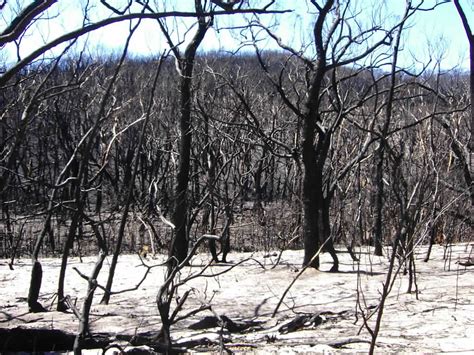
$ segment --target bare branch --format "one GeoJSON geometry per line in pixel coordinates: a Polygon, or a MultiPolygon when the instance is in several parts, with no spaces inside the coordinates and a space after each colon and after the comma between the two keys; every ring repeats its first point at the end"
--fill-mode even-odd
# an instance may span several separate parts
{"type": "MultiPolygon", "coordinates": [[[[206,12],[199,14],[192,12],[170,11],[172,12],[152,13],[134,13],[105,19],[72,31],[61,36],[40,47],[8,69],[0,78],[0,86],[4,85],[16,74],[23,68],[42,55],[49,50],[65,42],[70,41],[100,28],[116,23],[129,20],[140,19],[160,19],[168,17],[177,17],[190,18],[215,16],[224,15],[228,15],[229,11],[220,11],[206,12]]],[[[274,10],[250,9],[241,9],[232,11],[232,13],[249,14],[266,14],[287,13],[291,11],[287,10],[274,10]]]]}
{"type": "MultiPolygon", "coordinates": [[[[7,43],[16,40],[27,28],[31,24],[35,17],[43,13],[50,7],[58,1],[56,0],[35,0],[23,10],[15,17],[11,23],[0,35],[0,47],[7,43]]],[[[1,5],[2,9],[6,4],[6,0],[1,5]]]]}
{"type": "Polygon", "coordinates": [[[133,0],[129,0],[127,5],[126,6],[123,10],[120,10],[115,7],[107,2],[107,0],[100,0],[101,3],[110,10],[114,12],[114,13],[118,15],[122,15],[126,13],[130,8],[133,0]]]}

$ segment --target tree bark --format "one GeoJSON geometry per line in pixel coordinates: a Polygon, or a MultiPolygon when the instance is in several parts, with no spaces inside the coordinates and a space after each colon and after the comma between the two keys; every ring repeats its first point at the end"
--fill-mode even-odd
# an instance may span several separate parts
{"type": "Polygon", "coordinates": [[[312,267],[319,268],[319,257],[313,258],[320,246],[321,238],[323,234],[323,216],[322,211],[323,207],[322,194],[323,189],[322,182],[322,167],[325,166],[320,164],[322,156],[317,156],[317,150],[322,148],[325,137],[321,127],[316,126],[322,121],[319,112],[319,99],[325,73],[326,73],[326,49],[324,45],[322,36],[325,19],[334,4],[334,0],[328,0],[320,10],[319,14],[314,27],[315,44],[318,59],[315,67],[315,71],[306,105],[306,111],[304,115],[302,131],[302,157],[304,169],[303,186],[303,226],[304,256],[303,265],[312,267]],[[317,127],[320,133],[317,147],[315,149],[315,134],[317,127]]]}
{"type": "MultiPolygon", "coordinates": [[[[209,21],[204,17],[198,17],[198,29],[185,51],[182,57],[176,46],[172,45],[172,42],[166,29],[162,26],[162,28],[171,46],[174,50],[181,78],[180,87],[180,132],[179,151],[180,157],[178,167],[175,195],[174,209],[172,218],[175,229],[169,252],[169,256],[176,260],[172,264],[180,263],[185,260],[188,253],[189,243],[189,237],[187,229],[188,209],[188,203],[187,198],[188,192],[192,135],[191,114],[193,93],[192,88],[194,61],[197,50],[203,39],[208,29],[212,24],[212,17],[209,21]]],[[[195,0],[196,13],[204,13],[200,0],[195,0]]]]}
{"type": "Polygon", "coordinates": [[[376,152],[377,160],[375,182],[376,191],[375,202],[375,221],[373,238],[374,246],[374,254],[378,256],[383,256],[383,229],[382,225],[383,221],[384,195],[383,168],[384,170],[384,143],[380,141],[380,144],[376,152]]]}
{"type": "Polygon", "coordinates": [[[180,90],[181,94],[180,103],[181,107],[180,114],[180,150],[179,148],[180,157],[177,176],[177,183],[175,193],[175,203],[173,215],[173,222],[176,228],[170,251],[170,255],[176,258],[180,264],[185,259],[188,253],[189,241],[187,230],[187,226],[188,206],[187,199],[189,179],[191,146],[192,141],[191,122],[191,111],[192,91],[191,87],[192,81],[193,65],[193,61],[186,60],[181,81],[180,90]]]}
{"type": "Polygon", "coordinates": [[[312,261],[311,260],[318,250],[320,246],[320,235],[318,227],[321,221],[320,207],[318,203],[318,187],[321,183],[317,169],[314,147],[314,123],[310,118],[306,118],[303,127],[303,163],[304,167],[303,188],[303,228],[304,250],[304,255],[303,266],[308,265],[315,268],[319,268],[319,256],[312,261]]]}

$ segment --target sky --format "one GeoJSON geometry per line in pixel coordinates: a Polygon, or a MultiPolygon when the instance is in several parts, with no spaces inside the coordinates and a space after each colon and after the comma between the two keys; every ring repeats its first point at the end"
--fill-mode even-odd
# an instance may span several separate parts
{"type": "MultiPolygon", "coordinates": [[[[425,63],[430,59],[435,60],[442,59],[441,64],[444,69],[457,68],[467,70],[469,66],[468,41],[459,17],[453,3],[448,3],[438,7],[433,11],[417,13],[408,23],[408,27],[403,36],[403,50],[400,57],[400,65],[411,67],[425,63]]],[[[8,45],[0,50],[0,61],[10,62],[15,60],[17,52],[22,57],[43,43],[71,30],[81,27],[83,18],[81,7],[86,2],[82,1],[60,0],[48,10],[48,18],[42,19],[28,30],[27,34],[21,43],[19,53],[14,45],[8,45]]],[[[271,27],[284,43],[298,50],[305,48],[310,57],[312,46],[306,46],[315,16],[314,8],[308,5],[309,1],[277,0],[276,7],[280,9],[293,9],[293,12],[277,17],[266,15],[258,16],[261,22],[271,27]]],[[[207,51],[214,50],[232,52],[242,47],[242,41],[249,40],[250,32],[239,30],[229,31],[224,28],[245,25],[250,16],[239,16],[224,16],[216,19],[214,28],[208,32],[201,48],[207,51]]],[[[367,26],[381,8],[384,14],[382,20],[376,20],[386,26],[398,20],[404,9],[405,0],[358,0],[353,2],[352,13],[357,14],[361,26],[367,26]]],[[[129,48],[131,53],[138,56],[156,56],[168,47],[155,20],[144,20],[134,35],[129,48]]],[[[87,36],[89,51],[104,54],[112,51],[120,51],[127,37],[130,23],[125,22],[106,27],[87,36]]],[[[194,22],[188,20],[168,21],[169,27],[173,28],[172,37],[176,42],[189,39],[193,29],[184,37],[194,22]]],[[[90,20],[111,16],[98,1],[90,1],[90,20]]],[[[6,24],[12,17],[8,5],[19,6],[10,0],[0,14],[0,29],[4,29],[6,24]]],[[[474,0],[460,0],[471,22],[474,29],[474,0]]],[[[277,48],[273,41],[262,40],[261,45],[269,50],[277,48]]],[[[179,10],[190,10],[185,7],[193,1],[188,0],[175,3],[179,10]]],[[[424,6],[428,7],[436,0],[424,0],[424,6]]],[[[15,1],[23,7],[31,1],[15,1]]],[[[119,4],[121,0],[109,0],[110,3],[119,4]]]]}
{"type": "MultiPolygon", "coordinates": [[[[405,37],[407,43],[405,47],[423,60],[430,54],[437,56],[442,56],[445,66],[449,68],[459,66],[467,70],[470,62],[469,53],[469,43],[458,13],[455,8],[454,4],[449,3],[440,6],[431,12],[420,12],[414,19],[413,27],[409,31],[405,37]]],[[[474,0],[460,0],[470,22],[471,29],[474,30],[474,0]]]]}

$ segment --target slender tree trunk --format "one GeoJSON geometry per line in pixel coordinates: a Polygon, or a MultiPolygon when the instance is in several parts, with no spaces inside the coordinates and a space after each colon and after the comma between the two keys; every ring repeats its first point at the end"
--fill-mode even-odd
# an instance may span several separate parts
{"type": "MultiPolygon", "coordinates": [[[[215,234],[216,224],[216,210],[214,185],[216,184],[216,172],[217,160],[212,147],[209,141],[208,124],[206,119],[206,134],[205,138],[206,142],[206,155],[205,153],[206,160],[204,163],[208,170],[207,175],[207,188],[209,192],[209,204],[205,208],[203,219],[206,218],[207,227],[204,232],[211,234],[215,234]]],[[[219,262],[217,251],[216,242],[215,240],[209,240],[209,249],[214,262],[219,262]]]]}
{"type": "Polygon", "coordinates": [[[53,211],[53,203],[57,188],[54,188],[51,194],[49,203],[48,204],[48,214],[46,215],[42,230],[40,234],[37,238],[34,249],[32,255],[32,268],[29,291],[27,300],[30,313],[31,312],[43,312],[47,310],[38,302],[42,281],[42,266],[39,260],[39,253],[40,253],[44,238],[51,227],[51,222],[53,211]]]}
{"type": "MultiPolygon", "coordinates": [[[[92,306],[93,299],[95,291],[97,287],[97,279],[102,268],[104,260],[105,260],[107,253],[106,249],[101,248],[98,259],[95,265],[91,275],[88,280],[88,286],[87,291],[82,310],[78,333],[76,336],[73,346],[74,354],[82,354],[82,345],[83,341],[89,333],[89,324],[90,310],[92,306]]],[[[105,243],[98,243],[103,247],[105,247],[105,243]]]]}
{"type": "Polygon", "coordinates": [[[126,225],[127,223],[128,215],[133,194],[133,188],[135,179],[135,175],[133,177],[127,186],[128,190],[125,202],[124,200],[125,205],[123,210],[117,235],[117,239],[109,270],[109,274],[106,285],[106,290],[100,302],[102,304],[108,304],[110,299],[111,292],[113,280],[115,274],[115,270],[118,262],[118,258],[120,254],[126,225]]]}
{"type": "Polygon", "coordinates": [[[179,263],[183,261],[187,256],[189,245],[189,241],[187,229],[188,207],[188,201],[187,201],[189,178],[191,145],[192,141],[191,122],[191,103],[192,97],[191,88],[193,67],[193,63],[186,64],[185,74],[180,85],[181,91],[181,104],[180,127],[181,136],[179,144],[180,148],[180,158],[178,167],[176,191],[175,192],[175,203],[173,217],[173,222],[175,226],[175,233],[170,250],[170,255],[176,258],[179,263]]]}
{"type": "Polygon", "coordinates": [[[67,264],[69,253],[73,246],[74,240],[76,233],[77,227],[79,223],[79,212],[74,212],[71,223],[68,233],[66,243],[65,241],[62,257],[60,272],[58,280],[58,284],[57,297],[58,297],[57,310],[61,312],[66,311],[68,308],[67,304],[64,301],[64,283],[66,274],[67,264]]]}
{"type": "MultiPolygon", "coordinates": [[[[221,241],[222,249],[222,261],[223,263],[227,263],[227,256],[230,251],[230,225],[231,225],[233,221],[232,210],[232,206],[233,202],[231,202],[229,198],[228,191],[226,191],[225,213],[226,219],[226,223],[224,229],[222,233],[222,243],[221,241]]],[[[226,185],[226,190],[229,188],[226,185]]]]}
{"type": "Polygon", "coordinates": [[[83,176],[83,172],[86,168],[88,157],[83,157],[81,164],[72,164],[72,168],[71,177],[77,177],[77,181],[72,183],[71,190],[71,198],[74,198],[74,208],[77,210],[72,212],[71,224],[70,224],[66,241],[64,244],[63,249],[60,272],[59,274],[57,294],[58,298],[57,309],[59,311],[66,311],[68,307],[64,300],[64,284],[66,273],[68,259],[70,250],[73,248],[74,241],[77,229],[80,222],[82,205],[81,200],[82,196],[81,189],[81,183],[83,176]]]}
{"type": "MultiPolygon", "coordinates": [[[[188,203],[187,198],[188,192],[192,135],[191,113],[192,103],[192,86],[194,63],[196,53],[207,31],[212,24],[212,19],[207,19],[204,17],[198,17],[198,28],[193,38],[186,48],[182,56],[177,47],[173,44],[168,32],[164,26],[161,27],[166,37],[175,54],[181,78],[180,87],[180,134],[179,149],[180,157],[178,167],[175,195],[174,209],[172,219],[175,226],[174,234],[169,251],[169,256],[175,259],[169,266],[171,268],[176,265],[176,261],[180,263],[185,260],[188,253],[189,243],[189,238],[187,229],[188,209],[188,203]]],[[[201,0],[195,0],[195,7],[198,14],[203,12],[201,0]]]]}
{"type": "Polygon", "coordinates": [[[376,173],[375,182],[376,189],[375,204],[375,220],[373,240],[375,249],[374,250],[374,254],[378,256],[383,256],[383,230],[382,225],[383,221],[384,195],[383,168],[384,170],[384,145],[381,141],[376,153],[377,157],[376,173]]]}
{"type": "Polygon", "coordinates": [[[436,223],[435,225],[431,226],[430,233],[430,238],[428,247],[425,258],[424,257],[424,262],[428,262],[429,261],[433,245],[434,245],[437,233],[438,227],[436,223]]]}

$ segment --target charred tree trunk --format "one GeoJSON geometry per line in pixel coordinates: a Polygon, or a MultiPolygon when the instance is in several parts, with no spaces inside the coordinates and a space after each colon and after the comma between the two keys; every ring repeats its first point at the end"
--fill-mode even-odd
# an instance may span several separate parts
{"type": "Polygon", "coordinates": [[[72,219],[69,229],[66,242],[65,241],[62,257],[60,272],[58,280],[58,287],[57,294],[58,298],[57,311],[63,312],[67,310],[68,308],[67,304],[64,301],[64,284],[66,273],[68,259],[70,251],[73,247],[74,240],[76,235],[76,231],[79,223],[79,213],[75,212],[72,219]]]}
{"type": "MultiPolygon", "coordinates": [[[[180,156],[176,184],[174,209],[172,218],[175,229],[169,252],[169,256],[176,260],[172,264],[181,263],[185,259],[188,253],[189,243],[189,234],[187,229],[188,209],[188,203],[187,199],[189,180],[192,136],[192,122],[191,114],[193,93],[192,88],[194,61],[197,50],[203,39],[208,29],[212,24],[212,18],[207,21],[205,17],[199,16],[198,21],[199,25],[194,37],[188,45],[183,55],[181,55],[177,47],[173,45],[166,28],[162,26],[163,31],[174,51],[176,57],[180,78],[180,112],[179,127],[180,131],[179,152],[180,156]]],[[[195,0],[196,13],[204,13],[200,0],[195,0]]]]}
{"type": "Polygon", "coordinates": [[[83,172],[87,160],[85,157],[80,165],[76,164],[71,165],[73,166],[71,177],[77,177],[77,181],[73,182],[71,187],[72,197],[75,201],[74,206],[76,210],[72,212],[72,217],[65,243],[64,244],[60,271],[58,281],[58,287],[57,294],[58,298],[57,309],[59,311],[66,311],[68,307],[64,300],[64,284],[66,273],[68,259],[70,250],[73,248],[74,240],[76,236],[76,233],[80,220],[82,205],[80,201],[81,199],[81,183],[83,172]]]}
{"type": "Polygon", "coordinates": [[[33,262],[30,284],[28,296],[28,306],[30,312],[45,312],[46,310],[38,301],[42,280],[42,275],[43,275],[41,263],[36,259],[34,259],[33,262]]]}
{"type": "Polygon", "coordinates": [[[95,291],[97,287],[97,279],[102,268],[106,255],[106,251],[101,249],[98,259],[95,265],[91,275],[88,279],[88,286],[85,300],[83,306],[81,314],[81,318],[79,326],[79,330],[74,342],[73,347],[74,354],[82,354],[82,350],[84,341],[89,334],[89,321],[90,311],[95,291]]]}
{"type": "Polygon", "coordinates": [[[384,147],[382,141],[379,147],[376,152],[377,154],[377,160],[375,182],[376,189],[375,206],[375,220],[373,240],[374,246],[374,254],[378,256],[383,256],[383,229],[382,231],[384,200],[384,184],[383,180],[384,158],[384,147]]]}
{"type": "Polygon", "coordinates": [[[312,80],[306,105],[306,111],[303,118],[302,137],[302,157],[304,169],[303,186],[303,226],[304,256],[303,265],[312,267],[319,268],[319,256],[315,255],[320,247],[320,243],[323,232],[323,219],[321,193],[323,188],[322,175],[322,171],[323,165],[319,164],[321,157],[318,157],[317,149],[321,147],[322,142],[324,138],[324,127],[321,126],[321,118],[319,112],[319,102],[324,76],[327,70],[326,52],[327,48],[324,46],[323,35],[324,22],[334,3],[334,0],[328,0],[320,10],[314,28],[315,43],[317,56],[317,60],[315,68],[315,72],[312,80]],[[314,148],[316,128],[320,134],[318,143],[318,147],[314,148]]]}
{"type": "Polygon", "coordinates": [[[180,148],[179,150],[180,158],[178,167],[176,191],[175,192],[175,202],[173,214],[173,222],[175,226],[175,232],[170,250],[170,255],[176,258],[178,262],[182,262],[186,257],[188,252],[189,242],[187,228],[188,206],[187,200],[190,166],[190,158],[192,137],[191,126],[191,109],[192,91],[191,87],[192,81],[193,61],[186,61],[184,65],[183,76],[180,87],[181,97],[180,128],[181,135],[179,144],[180,148]]]}
{"type": "Polygon", "coordinates": [[[304,255],[303,266],[309,265],[310,267],[319,268],[319,257],[314,257],[320,246],[320,232],[319,227],[322,220],[320,211],[321,209],[318,202],[318,184],[322,185],[318,178],[317,167],[314,148],[314,122],[310,119],[306,119],[303,128],[303,163],[304,167],[303,190],[303,228],[304,250],[304,255]]]}

